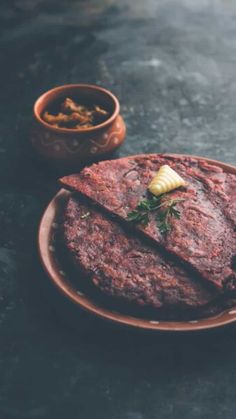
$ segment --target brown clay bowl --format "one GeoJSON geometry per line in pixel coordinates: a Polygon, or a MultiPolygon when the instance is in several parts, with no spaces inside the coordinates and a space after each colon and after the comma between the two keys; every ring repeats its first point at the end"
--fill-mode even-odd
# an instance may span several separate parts
{"type": "MultiPolygon", "coordinates": [[[[231,308],[223,311],[214,316],[196,320],[182,321],[163,321],[153,317],[149,319],[134,315],[128,315],[106,307],[90,293],[85,293],[81,291],[79,277],[75,286],[70,280],[70,273],[62,270],[60,258],[55,250],[54,242],[59,220],[63,212],[64,205],[71,193],[63,189],[61,189],[50,202],[43,215],[40,223],[38,239],[39,252],[42,264],[48,276],[57,289],[68,299],[78,306],[101,318],[115,322],[121,325],[129,326],[134,328],[159,331],[174,332],[190,332],[211,329],[227,325],[236,321],[236,307],[231,308]]],[[[194,156],[190,156],[195,158],[202,159],[209,163],[220,167],[230,173],[236,174],[236,167],[217,161],[194,156]]]]}
{"type": "Polygon", "coordinates": [[[123,143],[126,132],[126,127],[123,119],[120,113],[120,107],[119,102],[115,95],[109,91],[99,86],[83,84],[71,84],[54,88],[41,95],[34,104],[33,114],[34,118],[31,135],[31,142],[36,152],[41,156],[52,162],[68,166],[76,164],[85,163],[90,160],[110,152],[117,148],[123,143]],[[77,129],[62,128],[54,127],[43,120],[42,116],[43,112],[55,102],[66,97],[84,99],[92,104],[97,104],[109,111],[109,118],[102,123],[93,127],[81,130],[77,129]]]}

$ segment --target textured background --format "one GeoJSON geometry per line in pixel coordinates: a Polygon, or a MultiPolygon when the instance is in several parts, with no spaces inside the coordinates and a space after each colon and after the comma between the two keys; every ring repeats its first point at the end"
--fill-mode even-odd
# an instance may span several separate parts
{"type": "Polygon", "coordinates": [[[204,335],[166,336],[123,331],[96,321],[83,313],[75,312],[55,295],[39,265],[36,246],[36,230],[44,207],[57,189],[55,172],[34,159],[28,146],[29,130],[33,103],[40,94],[53,86],[73,82],[90,82],[104,85],[118,95],[128,130],[126,141],[117,155],[144,152],[176,152],[198,154],[232,163],[236,163],[236,2],[232,0],[142,0],[96,1],[2,0],[0,11],[1,38],[0,43],[1,62],[0,139],[0,419],[7,419],[164,419],[175,418],[234,419],[236,415],[236,326],[204,335]]]}

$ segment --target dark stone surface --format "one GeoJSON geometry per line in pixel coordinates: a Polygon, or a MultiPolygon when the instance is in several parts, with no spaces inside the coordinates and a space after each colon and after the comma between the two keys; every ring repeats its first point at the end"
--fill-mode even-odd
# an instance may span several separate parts
{"type": "Polygon", "coordinates": [[[92,82],[106,86],[116,93],[120,99],[128,130],[127,139],[117,155],[144,152],[183,152],[203,155],[233,163],[236,159],[236,2],[215,0],[142,0],[98,1],[2,0],[0,11],[1,44],[0,160],[0,419],[7,419],[95,419],[162,419],[177,418],[232,419],[236,417],[236,327],[198,335],[171,336],[139,333],[119,329],[96,320],[66,304],[51,287],[39,264],[36,246],[37,226],[44,207],[57,188],[56,182],[57,174],[33,158],[28,143],[32,104],[39,94],[53,86],[73,82],[92,82]]]}

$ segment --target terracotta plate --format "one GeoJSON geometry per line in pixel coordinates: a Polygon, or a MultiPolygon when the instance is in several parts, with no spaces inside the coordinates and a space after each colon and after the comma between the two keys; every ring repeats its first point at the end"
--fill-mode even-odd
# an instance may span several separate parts
{"type": "MultiPolygon", "coordinates": [[[[86,310],[102,318],[128,326],[144,329],[148,329],[173,332],[176,331],[197,331],[206,329],[210,329],[226,325],[236,321],[236,307],[224,311],[214,316],[198,320],[182,321],[164,321],[152,318],[149,319],[140,317],[127,315],[121,312],[114,311],[105,306],[88,292],[81,291],[79,281],[74,285],[69,276],[70,276],[62,267],[60,256],[56,250],[54,243],[55,234],[57,230],[59,217],[61,216],[65,202],[70,194],[67,190],[61,189],[48,205],[42,217],[39,229],[39,251],[42,264],[50,279],[63,295],[77,305],[86,310]]],[[[236,174],[236,167],[213,160],[200,158],[210,163],[222,167],[225,171],[236,174]]],[[[200,157],[191,156],[199,159],[200,157]]]]}

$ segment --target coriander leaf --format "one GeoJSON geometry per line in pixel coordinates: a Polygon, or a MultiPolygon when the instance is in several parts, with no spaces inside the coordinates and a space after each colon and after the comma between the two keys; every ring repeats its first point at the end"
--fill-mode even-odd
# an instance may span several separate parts
{"type": "Polygon", "coordinates": [[[170,225],[164,221],[160,223],[159,222],[158,226],[161,233],[163,234],[167,233],[170,229],[170,225]]]}
{"type": "Polygon", "coordinates": [[[148,224],[149,220],[148,214],[142,214],[142,216],[140,220],[140,223],[146,226],[148,224]]]}
{"type": "Polygon", "coordinates": [[[169,223],[169,218],[171,217],[180,218],[180,212],[175,207],[178,202],[184,201],[184,198],[168,199],[166,198],[166,194],[163,194],[159,196],[153,196],[150,198],[144,199],[139,202],[134,210],[128,213],[127,217],[128,221],[131,221],[145,225],[147,225],[149,221],[149,213],[154,212],[152,211],[157,211],[156,219],[157,223],[159,229],[162,234],[167,233],[171,227],[169,223]]]}
{"type": "Polygon", "coordinates": [[[147,201],[146,199],[141,201],[137,204],[137,208],[138,210],[142,210],[144,211],[149,209],[150,207],[150,202],[149,204],[148,200],[147,201]]]}
{"type": "Polygon", "coordinates": [[[140,215],[140,213],[136,210],[134,210],[128,213],[128,220],[130,221],[134,221],[138,219],[140,215]]]}
{"type": "Polygon", "coordinates": [[[179,219],[180,217],[180,211],[176,210],[174,207],[170,207],[170,208],[169,212],[170,216],[174,216],[174,217],[179,219]]]}

